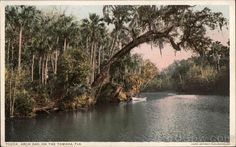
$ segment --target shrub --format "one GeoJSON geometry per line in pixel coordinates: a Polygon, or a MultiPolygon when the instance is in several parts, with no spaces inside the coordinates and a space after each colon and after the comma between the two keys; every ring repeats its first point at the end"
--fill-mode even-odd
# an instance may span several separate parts
{"type": "Polygon", "coordinates": [[[74,84],[76,85],[69,86],[66,90],[66,92],[64,98],[67,99],[73,99],[81,95],[89,92],[90,90],[90,88],[88,86],[80,84],[74,84]]]}
{"type": "Polygon", "coordinates": [[[15,109],[15,113],[18,114],[25,116],[29,116],[30,114],[33,110],[35,103],[34,99],[32,99],[30,95],[24,90],[22,91],[17,93],[16,95],[15,106],[16,106],[15,109]]]}

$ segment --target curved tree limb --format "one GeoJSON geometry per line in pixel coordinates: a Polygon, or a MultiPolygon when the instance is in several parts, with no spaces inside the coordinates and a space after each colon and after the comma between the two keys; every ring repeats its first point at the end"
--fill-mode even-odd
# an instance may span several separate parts
{"type": "Polygon", "coordinates": [[[100,94],[96,92],[99,87],[103,85],[104,82],[107,77],[109,70],[110,66],[115,62],[128,53],[134,48],[143,43],[151,41],[153,38],[157,38],[168,37],[168,36],[171,31],[173,27],[173,26],[169,28],[166,31],[162,32],[158,32],[151,30],[152,31],[148,31],[142,35],[138,37],[125,46],[119,51],[114,55],[112,57],[102,68],[100,73],[96,78],[92,84],[91,86],[93,90],[96,94],[95,98],[96,97],[100,94]]]}

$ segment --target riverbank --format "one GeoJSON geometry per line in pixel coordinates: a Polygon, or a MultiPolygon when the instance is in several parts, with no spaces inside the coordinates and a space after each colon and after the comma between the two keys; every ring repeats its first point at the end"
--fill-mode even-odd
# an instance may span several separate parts
{"type": "MultiPolygon", "coordinates": [[[[125,95],[126,98],[125,92],[124,94],[123,92],[121,93],[119,92],[113,95],[116,97],[112,98],[102,98],[107,100],[105,101],[100,101],[91,105],[87,105],[85,100],[82,104],[80,101],[66,101],[48,102],[43,105],[43,107],[38,107],[33,109],[31,113],[27,116],[21,115],[17,115],[13,118],[34,118],[38,116],[45,115],[50,115],[59,112],[78,112],[76,111],[84,112],[88,112],[92,110],[97,106],[109,107],[111,105],[116,105],[120,103],[120,102],[124,103],[128,103],[131,101],[131,97],[128,98],[130,99],[123,99],[124,97],[120,97],[120,95],[125,95]],[[122,100],[120,100],[121,98],[122,98],[122,100]]],[[[178,92],[171,90],[166,90],[168,91],[162,90],[164,91],[155,92],[157,91],[149,91],[141,92],[141,94],[143,94],[147,93],[156,95],[157,92],[158,94],[158,96],[161,97],[165,97],[171,95],[189,95],[208,96],[213,96],[220,97],[224,98],[229,96],[228,95],[220,94],[204,93],[178,92]]],[[[104,93],[108,93],[112,91],[107,90],[109,91],[105,91],[104,93]]],[[[143,95],[137,94],[141,96],[143,95]]],[[[150,99],[150,97],[147,98],[150,99]]],[[[101,95],[104,96],[106,95],[101,95]]]]}

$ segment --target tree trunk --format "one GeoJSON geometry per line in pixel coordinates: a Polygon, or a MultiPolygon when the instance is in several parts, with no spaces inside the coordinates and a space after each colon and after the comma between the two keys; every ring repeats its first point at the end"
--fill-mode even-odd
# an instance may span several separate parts
{"type": "Polygon", "coordinates": [[[98,45],[94,44],[93,55],[93,76],[92,74],[93,78],[91,79],[93,79],[92,83],[94,81],[96,74],[95,76],[96,72],[95,73],[96,69],[96,50],[97,46],[98,45]]]}
{"type": "Polygon", "coordinates": [[[101,58],[101,51],[102,47],[100,47],[98,51],[98,74],[100,74],[100,70],[101,58]]]}
{"type": "Polygon", "coordinates": [[[13,59],[14,54],[14,50],[13,43],[11,45],[11,61],[13,64],[13,61],[14,57],[13,59]]]}
{"type": "MultiPolygon", "coordinates": [[[[13,90],[13,95],[11,99],[10,108],[10,117],[14,117],[14,110],[15,96],[16,82],[16,78],[15,76],[14,82],[15,80],[13,90]]],[[[11,77],[11,79],[14,77],[13,68],[12,66],[11,77]]]]}
{"type": "Polygon", "coordinates": [[[64,42],[64,50],[63,51],[65,52],[67,45],[67,39],[65,37],[64,42]]]}
{"type": "Polygon", "coordinates": [[[53,52],[50,56],[51,65],[53,73],[54,75],[55,73],[55,64],[54,61],[55,63],[54,58],[54,53],[56,52],[53,52]]]}
{"type": "Polygon", "coordinates": [[[19,44],[18,57],[18,71],[20,74],[21,66],[21,59],[22,45],[22,35],[23,29],[24,28],[20,27],[19,38],[19,44]]]}
{"type": "MultiPolygon", "coordinates": [[[[104,54],[105,51],[103,46],[102,51],[102,58],[101,62],[102,64],[105,58],[105,52],[104,54]]],[[[101,70],[101,67],[100,68],[101,70]]]]}
{"type": "Polygon", "coordinates": [[[112,47],[113,47],[113,43],[115,39],[114,38],[110,41],[109,45],[108,49],[109,47],[109,51],[108,53],[109,59],[111,57],[112,47]]]}
{"type": "Polygon", "coordinates": [[[42,80],[42,84],[44,85],[45,74],[43,73],[45,73],[44,68],[45,67],[44,64],[44,60],[45,60],[43,55],[42,62],[41,72],[42,80]]]}
{"type": "Polygon", "coordinates": [[[51,54],[50,58],[51,62],[52,66],[51,64],[52,67],[53,75],[56,75],[57,71],[57,64],[58,60],[57,62],[58,58],[57,50],[56,50],[52,53],[54,54],[51,54]]]}
{"type": "Polygon", "coordinates": [[[45,68],[45,86],[47,84],[48,74],[48,55],[46,55],[45,68]]]}
{"type": "Polygon", "coordinates": [[[89,53],[89,44],[88,46],[89,42],[89,37],[87,37],[86,40],[86,52],[89,53]]]}
{"type": "Polygon", "coordinates": [[[216,55],[216,67],[218,73],[220,70],[220,59],[219,55],[216,55]]]}
{"type": "Polygon", "coordinates": [[[34,63],[35,55],[33,53],[32,59],[31,72],[31,79],[33,82],[34,78],[34,63]]]}
{"type": "Polygon", "coordinates": [[[109,72],[107,72],[110,66],[116,61],[120,58],[124,56],[125,55],[130,52],[130,50],[139,45],[150,40],[150,36],[152,35],[152,31],[151,33],[150,31],[142,35],[128,44],[114,55],[111,58],[107,63],[108,64],[105,64],[101,70],[101,72],[92,84],[93,89],[94,88],[100,85],[101,84],[102,84],[106,77],[108,73],[109,72]]]}
{"type": "Polygon", "coordinates": [[[55,63],[55,73],[54,73],[56,76],[57,72],[58,60],[58,50],[56,50],[55,63]]]}
{"type": "Polygon", "coordinates": [[[112,44],[112,46],[110,52],[110,56],[111,58],[114,53],[114,50],[116,45],[117,39],[117,35],[116,35],[114,40],[112,44]]]}
{"type": "Polygon", "coordinates": [[[91,43],[90,52],[90,60],[92,64],[93,62],[93,50],[94,42],[91,43]]]}
{"type": "MultiPolygon", "coordinates": [[[[55,57],[55,68],[54,73],[56,76],[57,72],[57,68],[58,60],[59,53],[58,48],[56,48],[55,53],[56,54],[55,57]]],[[[58,45],[59,41],[59,37],[57,37],[57,42],[56,42],[58,45]]]]}
{"type": "Polygon", "coordinates": [[[91,77],[90,80],[91,85],[92,84],[94,80],[94,52],[93,54],[94,50],[94,42],[92,42],[91,46],[90,49],[91,47],[90,52],[90,62],[92,66],[92,71],[90,77],[91,77]]]}
{"type": "MultiPolygon", "coordinates": [[[[15,87],[13,91],[13,96],[12,109],[12,116],[14,117],[15,103],[15,99],[16,87],[15,87]]],[[[16,84],[16,83],[15,82],[15,84],[16,84]]]]}
{"type": "Polygon", "coordinates": [[[181,86],[183,83],[183,82],[181,74],[179,74],[179,78],[181,86]]]}
{"type": "Polygon", "coordinates": [[[42,57],[40,55],[39,60],[39,82],[40,84],[41,77],[41,73],[42,61],[42,57]]]}
{"type": "Polygon", "coordinates": [[[12,115],[12,85],[13,71],[13,66],[11,69],[11,75],[9,89],[9,98],[10,104],[9,105],[10,111],[10,115],[12,115]]]}
{"type": "Polygon", "coordinates": [[[9,39],[7,50],[7,60],[6,62],[7,66],[9,62],[10,64],[9,60],[10,56],[10,49],[11,43],[9,39]]]}

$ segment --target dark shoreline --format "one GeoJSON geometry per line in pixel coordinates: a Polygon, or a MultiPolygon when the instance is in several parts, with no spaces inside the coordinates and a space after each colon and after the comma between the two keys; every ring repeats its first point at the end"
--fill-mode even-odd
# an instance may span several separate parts
{"type": "Polygon", "coordinates": [[[146,90],[148,91],[144,91],[140,93],[151,92],[153,93],[158,92],[167,92],[179,94],[184,94],[189,95],[187,94],[192,95],[202,95],[217,96],[230,96],[230,93],[225,94],[225,93],[210,92],[184,92],[180,91],[168,90],[163,90],[157,91],[149,90],[151,91],[146,90]]]}
{"type": "MultiPolygon", "coordinates": [[[[112,106],[116,106],[120,104],[120,102],[115,103],[113,102],[102,102],[104,103],[99,102],[101,103],[96,103],[95,105],[88,107],[78,108],[74,110],[69,109],[67,110],[60,110],[60,109],[56,111],[50,111],[50,113],[41,113],[30,116],[16,116],[12,118],[10,117],[6,117],[5,116],[6,120],[21,119],[34,119],[43,116],[51,116],[49,115],[54,114],[62,112],[64,113],[69,112],[78,112],[76,111],[82,112],[86,112],[84,113],[91,111],[97,107],[98,106],[105,106],[105,107],[109,105],[109,106],[114,105],[112,106]]],[[[139,94],[146,93],[174,93],[178,95],[197,95],[204,96],[202,95],[211,96],[218,96],[229,97],[229,95],[224,95],[208,93],[202,93],[180,92],[168,90],[166,91],[144,91],[139,94]]],[[[129,103],[129,101],[125,101],[127,102],[121,102],[124,103],[129,103]]],[[[57,108],[56,106],[55,108],[57,108]]]]}

